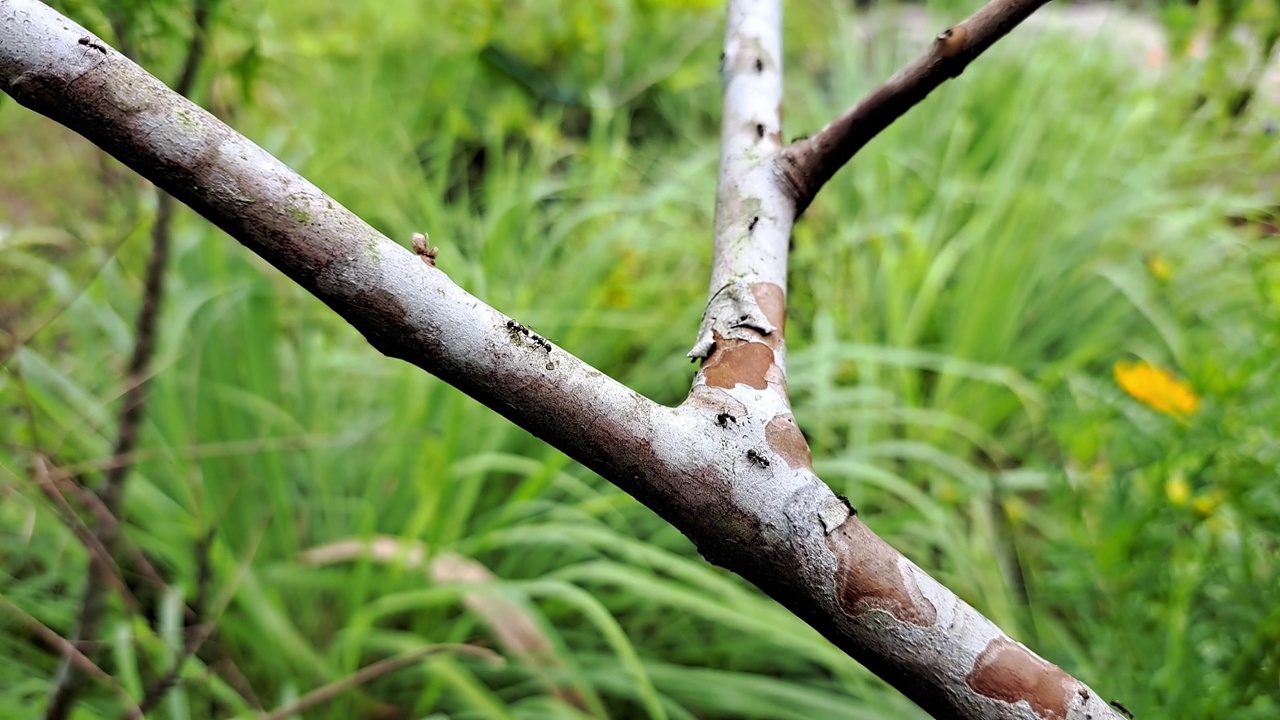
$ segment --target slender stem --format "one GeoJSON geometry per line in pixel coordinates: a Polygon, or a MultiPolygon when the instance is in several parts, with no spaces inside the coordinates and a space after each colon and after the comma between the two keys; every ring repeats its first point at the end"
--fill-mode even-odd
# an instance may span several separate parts
{"type": "Polygon", "coordinates": [[[126,690],[108,673],[86,656],[80,649],[34,617],[25,612],[2,595],[0,595],[0,606],[10,613],[34,635],[51,647],[66,655],[84,673],[112,691],[126,707],[136,710],[136,706],[126,690]]]}
{"type": "Polygon", "coordinates": [[[905,67],[816,134],[791,144],[782,152],[781,167],[798,214],[803,212],[826,182],[868,142],[944,82],[961,74],[972,61],[1049,0],[992,0],[969,18],[937,35],[926,53],[905,67]]]}
{"type": "MultiPolygon", "coordinates": [[[[135,344],[128,368],[117,434],[112,455],[127,455],[133,452],[139,436],[147,398],[147,373],[154,352],[156,329],[163,290],[163,278],[170,240],[171,220],[174,204],[171,197],[159,190],[159,206],[152,234],[152,249],[148,263],[141,306],[136,323],[135,344]]],[[[107,593],[112,577],[111,564],[90,561],[81,597],[80,607],[70,641],[78,647],[99,636],[101,623],[106,611],[107,593]]],[[[69,717],[83,688],[78,669],[69,656],[65,656],[57,671],[44,716],[46,720],[62,720],[69,717]]],[[[132,464],[117,464],[107,469],[100,495],[103,513],[117,520],[121,517],[126,480],[132,464]]],[[[114,558],[119,543],[120,522],[99,522],[95,531],[99,544],[114,558]]]]}
{"type": "MultiPolygon", "coordinates": [[[[137,446],[148,397],[149,372],[157,341],[157,326],[163,299],[165,272],[171,241],[173,219],[176,203],[172,196],[157,187],[157,211],[151,234],[152,245],[147,265],[141,304],[135,324],[135,341],[127,371],[116,437],[112,451],[112,457],[129,457],[137,446]]],[[[70,642],[77,647],[97,636],[106,610],[107,589],[112,579],[113,563],[94,561],[89,564],[79,610],[70,642]]],[[[108,466],[100,494],[103,520],[98,523],[95,532],[98,544],[113,558],[119,541],[121,516],[127,478],[134,464],[123,462],[108,466]]],[[[218,0],[194,0],[192,33],[175,90],[184,96],[189,95],[205,49],[211,7],[218,0]]],[[[69,717],[84,686],[77,665],[68,653],[57,669],[44,716],[46,720],[62,720],[69,717]]],[[[116,13],[111,21],[123,43],[130,35],[131,27],[123,15],[116,13]]]]}
{"type": "Polygon", "coordinates": [[[442,644],[427,647],[373,663],[346,677],[320,687],[306,694],[290,705],[263,715],[259,720],[284,720],[333,699],[342,693],[378,678],[420,662],[430,656],[443,653],[453,653],[469,655],[494,663],[500,663],[504,660],[494,652],[478,646],[462,644],[442,644]]]}

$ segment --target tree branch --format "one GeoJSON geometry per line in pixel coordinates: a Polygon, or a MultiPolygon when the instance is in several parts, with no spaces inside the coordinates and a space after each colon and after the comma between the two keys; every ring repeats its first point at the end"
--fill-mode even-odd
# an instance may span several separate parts
{"type": "Polygon", "coordinates": [[[773,191],[776,184],[773,159],[781,148],[782,57],[781,34],[781,0],[733,0],[729,5],[721,67],[724,89],[724,108],[721,137],[721,161],[716,203],[713,264],[708,305],[691,358],[706,359],[723,340],[745,341],[768,339],[781,347],[789,235],[793,219],[793,205],[773,191]]]}
{"type": "Polygon", "coordinates": [[[784,150],[780,159],[780,168],[788,183],[788,190],[795,204],[797,215],[804,211],[827,181],[868,142],[947,80],[959,76],[972,61],[1049,0],[991,0],[969,18],[937,35],[926,53],[905,67],[816,134],[793,143],[784,150]]]}
{"type": "Polygon", "coordinates": [[[744,576],[938,718],[1119,718],[1090,688],[1023,647],[873,534],[812,471],[808,450],[787,405],[781,332],[785,287],[785,244],[794,216],[777,170],[777,116],[751,97],[780,82],[777,0],[733,1],[726,46],[725,162],[718,199],[717,244],[706,360],[688,400],[677,408],[662,407],[642,397],[463,291],[437,266],[387,239],[269,154],[183,98],[71,22],[34,0],[0,0],[0,87],[18,101],[80,133],[202,214],[328,304],[385,354],[411,362],[456,386],[614,483],[683,531],[706,558],[744,576]],[[730,292],[729,304],[759,311],[732,315],[718,309],[716,298],[730,292]]]}
{"type": "Polygon", "coordinates": [[[131,610],[138,608],[138,602],[122,575],[114,556],[107,549],[100,538],[67,499],[60,485],[64,485],[75,494],[81,505],[93,513],[97,524],[104,523],[100,497],[78,484],[76,480],[56,468],[51,468],[50,462],[43,455],[37,454],[32,458],[32,470],[36,484],[53,505],[65,524],[84,546],[89,555],[89,563],[102,565],[101,573],[119,592],[125,607],[131,610]]]}
{"type": "Polygon", "coordinates": [[[174,648],[174,658],[168,670],[148,683],[135,711],[126,714],[126,720],[144,720],[147,713],[151,711],[180,680],[182,672],[188,660],[196,654],[216,629],[216,622],[209,614],[209,588],[212,578],[210,553],[213,535],[211,531],[205,533],[196,543],[196,572],[194,596],[190,605],[184,608],[187,614],[183,645],[180,649],[174,648]]]}

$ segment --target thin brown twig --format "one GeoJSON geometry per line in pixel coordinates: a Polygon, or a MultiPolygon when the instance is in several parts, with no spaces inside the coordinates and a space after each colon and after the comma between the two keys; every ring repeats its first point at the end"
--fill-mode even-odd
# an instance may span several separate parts
{"type": "MultiPolygon", "coordinates": [[[[253,691],[251,684],[231,659],[223,648],[218,648],[219,652],[216,658],[211,659],[202,655],[202,646],[208,638],[204,633],[211,635],[216,631],[218,621],[234,597],[247,572],[261,542],[264,531],[249,539],[247,551],[241,560],[236,570],[223,586],[219,596],[211,602],[207,595],[212,586],[211,545],[214,537],[212,529],[198,543],[196,591],[192,603],[198,610],[185,606],[186,618],[202,618],[203,622],[188,628],[186,646],[193,648],[173,666],[179,674],[183,664],[193,655],[200,657],[208,669],[239,694],[251,708],[260,709],[264,707],[253,691]]],[[[162,694],[155,701],[162,699],[162,694]]]]}
{"type": "MultiPolygon", "coordinates": [[[[148,396],[150,364],[155,353],[158,320],[163,296],[165,271],[171,240],[175,201],[169,194],[157,188],[157,211],[151,234],[152,246],[146,269],[141,305],[137,316],[134,346],[126,374],[126,384],[112,457],[131,455],[137,444],[148,396]]],[[[90,562],[71,642],[78,646],[85,641],[96,636],[106,609],[105,585],[111,578],[103,563],[90,562]]],[[[108,554],[112,554],[120,536],[120,523],[126,480],[133,465],[121,464],[108,468],[99,494],[103,512],[98,515],[111,520],[99,523],[95,534],[108,554]]],[[[219,0],[193,0],[193,31],[175,91],[188,97],[205,50],[211,8],[219,0]]],[[[56,671],[44,720],[65,720],[72,712],[83,684],[78,679],[78,670],[68,653],[56,671]]],[[[119,13],[111,18],[126,55],[134,55],[128,41],[130,28],[119,13]]]]}
{"type": "MultiPolygon", "coordinates": [[[[147,397],[147,371],[154,353],[156,328],[163,289],[164,267],[167,259],[174,205],[168,195],[161,192],[152,237],[152,250],[147,267],[142,303],[137,320],[135,342],[126,377],[126,384],[113,456],[131,453],[138,440],[147,397]]],[[[106,610],[105,588],[111,577],[101,563],[90,563],[71,640],[78,645],[98,635],[101,622],[106,610]]],[[[64,720],[69,717],[82,687],[76,667],[65,658],[57,671],[44,717],[48,720],[64,720]]],[[[99,496],[104,514],[118,520],[122,510],[125,482],[132,465],[119,465],[107,470],[99,496]]],[[[117,544],[120,527],[118,522],[99,522],[95,533],[102,546],[111,554],[117,544]]]]}
{"type": "Polygon", "coordinates": [[[184,609],[198,621],[187,627],[183,646],[172,662],[169,670],[148,684],[137,708],[125,715],[126,720],[143,720],[145,714],[158,704],[172,687],[176,685],[188,660],[197,653],[216,628],[216,624],[204,618],[208,610],[208,591],[212,576],[209,554],[213,532],[207,532],[196,544],[196,562],[197,568],[195,593],[191,604],[184,609]]]}
{"type": "Polygon", "coordinates": [[[779,162],[789,192],[795,201],[797,215],[805,210],[826,182],[866,144],[945,81],[958,76],[972,61],[1049,0],[991,0],[969,18],[937,35],[926,53],[905,67],[816,134],[793,143],[783,150],[779,162]]]}
{"type": "MultiPolygon", "coordinates": [[[[132,452],[138,440],[147,397],[147,370],[154,353],[156,328],[163,289],[164,268],[168,253],[174,204],[167,194],[161,193],[152,234],[152,250],[147,267],[142,304],[138,315],[134,349],[129,364],[117,435],[112,455],[124,455],[132,452]]],[[[71,641],[78,646],[99,634],[100,624],[106,610],[105,588],[110,581],[110,572],[102,563],[90,562],[71,641]]],[[[65,656],[56,673],[44,720],[63,720],[70,716],[83,686],[76,666],[65,656]]],[[[118,519],[122,510],[125,482],[132,465],[119,465],[107,470],[99,496],[103,511],[97,515],[118,519]]],[[[110,555],[118,543],[120,524],[116,522],[100,522],[94,535],[110,555]]]]}
{"type": "Polygon", "coordinates": [[[14,604],[2,595],[0,595],[0,604],[20,621],[31,632],[51,647],[70,659],[82,672],[100,682],[118,696],[126,706],[136,706],[124,688],[109,674],[94,662],[72,643],[14,604]]]}
{"type": "Polygon", "coordinates": [[[89,552],[91,564],[101,564],[103,575],[120,591],[125,606],[136,609],[138,604],[122,577],[118,564],[96,533],[81,518],[78,512],[67,499],[60,485],[65,485],[83,499],[91,495],[71,479],[66,477],[55,467],[51,469],[51,465],[44,456],[37,454],[33,459],[33,466],[36,483],[42,492],[54,505],[66,524],[89,552]]]}
{"type": "MultiPolygon", "coordinates": [[[[72,509],[62,492],[73,492],[77,501],[92,514],[94,521],[99,528],[110,526],[110,530],[117,538],[116,555],[127,555],[129,570],[148,582],[153,592],[162,592],[169,587],[159,572],[138,546],[129,541],[119,527],[120,521],[107,507],[98,495],[77,481],[74,474],[64,468],[54,467],[52,472],[46,471],[51,488],[58,493],[67,509],[72,509]]],[[[92,552],[105,552],[105,548],[96,535],[91,538],[81,538],[89,545],[92,552]]],[[[137,611],[139,604],[132,597],[132,590],[126,586],[121,590],[129,594],[125,596],[126,605],[132,611],[137,611]]],[[[89,530],[87,524],[80,522],[74,528],[78,536],[89,530]]],[[[114,557],[108,557],[113,566],[118,566],[114,557]]],[[[47,469],[48,459],[41,457],[45,464],[47,469]]]]}
{"type": "MultiPolygon", "coordinates": [[[[66,469],[52,464],[44,456],[37,453],[35,461],[37,483],[59,510],[65,523],[95,558],[106,557],[111,566],[126,607],[135,612],[140,604],[132,593],[132,586],[124,581],[114,558],[107,556],[100,542],[64,493],[74,494],[74,500],[90,510],[96,522],[118,524],[118,520],[107,513],[98,495],[77,482],[66,469]]],[[[215,618],[221,615],[233,593],[227,592],[210,612],[207,608],[207,596],[212,577],[209,553],[213,533],[209,533],[198,543],[196,595],[190,604],[183,603],[184,622],[189,628],[188,642],[183,645],[194,649],[184,652],[184,660],[202,650],[203,645],[216,629],[215,618]]],[[[146,583],[152,593],[158,595],[168,590],[169,586],[140,548],[131,542],[126,534],[119,533],[117,555],[128,556],[131,570],[146,583]]],[[[217,675],[237,691],[251,706],[262,707],[247,682],[232,661],[223,652],[215,659],[205,659],[217,675]]],[[[240,579],[238,575],[230,586],[237,586],[240,579]]]]}
{"type": "Polygon", "coordinates": [[[431,655],[448,652],[472,655],[481,659],[499,663],[503,662],[503,658],[490,650],[478,646],[463,644],[438,644],[373,663],[346,677],[324,685],[306,694],[290,705],[263,715],[258,720],[283,720],[332,699],[343,692],[416,663],[431,655]]]}
{"type": "Polygon", "coordinates": [[[191,95],[198,70],[205,53],[212,10],[220,0],[194,0],[192,11],[192,21],[193,29],[182,68],[173,89],[184,97],[191,95]]]}
{"type": "Polygon", "coordinates": [[[250,708],[260,710],[265,706],[254,692],[252,683],[225,651],[212,662],[205,662],[208,672],[222,680],[240,696],[250,708]]]}
{"type": "Polygon", "coordinates": [[[187,628],[185,643],[167,672],[148,683],[137,706],[124,713],[122,717],[126,720],[143,720],[148,712],[152,710],[179,681],[185,665],[200,649],[217,628],[211,621],[187,628]]]}

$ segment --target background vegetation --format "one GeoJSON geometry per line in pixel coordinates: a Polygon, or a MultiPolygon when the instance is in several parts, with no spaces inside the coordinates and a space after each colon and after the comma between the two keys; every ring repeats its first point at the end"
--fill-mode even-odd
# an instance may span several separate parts
{"type": "MultiPolygon", "coordinates": [[[[1279,149],[1267,130],[1275,100],[1260,92],[1241,108],[1219,54],[1199,59],[1178,32],[1160,68],[1074,32],[1018,32],[865,149],[826,189],[795,231],[789,330],[791,388],[821,476],[856,503],[873,528],[1021,640],[1144,718],[1275,718],[1280,711],[1280,394],[1280,248],[1268,210],[1279,149]]],[[[133,699],[184,655],[184,602],[214,629],[152,716],[170,718],[255,717],[382,659],[441,646],[436,653],[341,692],[306,712],[306,717],[918,718],[921,713],[754,589],[701,561],[685,539],[625,495],[435,379],[379,355],[319,303],[185,209],[178,220],[143,439],[130,477],[124,515],[128,553],[145,553],[170,585],[134,613],[113,592],[99,661],[133,699]],[[507,663],[455,648],[455,643],[497,650],[507,663]],[[524,630],[546,642],[523,647],[511,638],[524,630]]],[[[195,97],[394,239],[428,230],[450,275],[471,291],[656,400],[678,403],[691,377],[685,357],[704,302],[717,148],[720,3],[643,0],[576,2],[223,0],[195,97]]],[[[0,717],[31,718],[44,706],[56,661],[43,630],[69,634],[89,556],[74,530],[89,513],[73,490],[47,492],[51,475],[94,487],[109,464],[155,202],[144,183],[76,137],[4,99],[0,111],[0,611],[0,717]]],[[[890,7],[862,17],[839,3],[788,3],[788,132],[811,132],[931,38],[890,7]]],[[[183,5],[62,3],[69,13],[111,41],[113,20],[126,19],[142,62],[164,78],[176,74],[190,28],[183,5]]],[[[120,717],[119,694],[96,684],[75,717],[120,717]]],[[[1212,5],[1163,17],[1213,27],[1212,5]]]]}

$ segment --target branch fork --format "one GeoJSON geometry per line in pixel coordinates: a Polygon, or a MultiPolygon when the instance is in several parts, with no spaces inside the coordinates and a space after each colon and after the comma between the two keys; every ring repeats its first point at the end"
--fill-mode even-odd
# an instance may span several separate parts
{"type": "Polygon", "coordinates": [[[996,0],[934,40],[929,51],[814,136],[785,147],[781,140],[782,61],[780,0],[729,0],[723,64],[725,98],[709,301],[691,357],[702,362],[687,400],[676,408],[658,406],[498,312],[432,269],[435,257],[424,234],[410,251],[388,239],[273,157],[115,52],[84,57],[86,31],[36,0],[0,0],[0,87],[20,103],[65,124],[186,203],[321,299],[364,334],[373,347],[437,375],[618,485],[684,532],[705,557],[744,576],[937,718],[1117,720],[1120,716],[1085,685],[1022,646],[873,533],[844,498],[834,494],[813,471],[808,445],[792,414],[786,388],[784,328],[788,244],[793,223],[827,180],[867,141],[1047,0],[996,0]]]}

